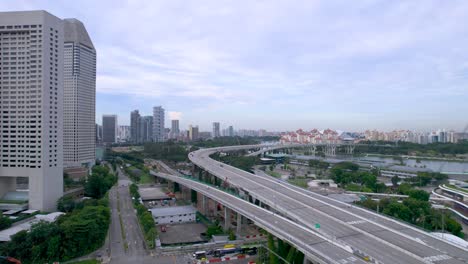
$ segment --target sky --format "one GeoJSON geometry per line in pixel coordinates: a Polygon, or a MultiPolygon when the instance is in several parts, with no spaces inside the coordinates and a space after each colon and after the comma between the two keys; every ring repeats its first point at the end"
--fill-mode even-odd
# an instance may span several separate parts
{"type": "Polygon", "coordinates": [[[201,130],[209,130],[213,121],[221,122],[222,129],[232,124],[234,128],[257,129],[262,128],[273,131],[319,128],[332,128],[350,131],[369,129],[391,130],[398,129],[428,130],[442,128],[461,130],[468,124],[468,1],[414,1],[362,0],[358,1],[268,0],[201,1],[163,0],[154,1],[86,0],[65,1],[23,0],[1,0],[0,10],[7,11],[44,9],[60,18],[77,18],[85,24],[97,50],[97,80],[96,121],[100,124],[102,114],[118,114],[120,124],[129,124],[130,112],[137,108],[143,115],[151,115],[153,106],[162,105],[166,110],[166,126],[170,125],[170,119],[180,119],[181,130],[191,124],[200,126],[201,130]]]}

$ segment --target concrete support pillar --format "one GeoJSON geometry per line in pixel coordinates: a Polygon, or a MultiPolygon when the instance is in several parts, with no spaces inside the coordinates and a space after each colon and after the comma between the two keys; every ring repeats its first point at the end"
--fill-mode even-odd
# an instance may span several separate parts
{"type": "Polygon", "coordinates": [[[204,195],[202,195],[202,207],[203,213],[206,217],[207,213],[207,197],[204,195]]]}
{"type": "Polygon", "coordinates": [[[15,191],[16,189],[16,177],[0,177],[0,198],[4,196],[7,193],[11,191],[15,191]]]}
{"type": "Polygon", "coordinates": [[[225,207],[224,208],[224,229],[225,231],[229,230],[229,229],[231,226],[231,210],[229,208],[225,207]]]}
{"type": "Polygon", "coordinates": [[[242,215],[239,213],[237,213],[237,224],[236,233],[237,237],[240,237],[241,232],[242,228],[242,215]]]}

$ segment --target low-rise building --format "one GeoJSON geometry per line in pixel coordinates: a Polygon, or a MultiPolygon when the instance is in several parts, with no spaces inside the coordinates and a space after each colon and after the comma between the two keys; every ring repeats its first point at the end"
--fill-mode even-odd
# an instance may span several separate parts
{"type": "Polygon", "coordinates": [[[156,224],[170,224],[187,223],[196,221],[196,214],[197,210],[192,206],[172,206],[174,207],[169,207],[153,208],[149,210],[152,214],[156,224]]]}

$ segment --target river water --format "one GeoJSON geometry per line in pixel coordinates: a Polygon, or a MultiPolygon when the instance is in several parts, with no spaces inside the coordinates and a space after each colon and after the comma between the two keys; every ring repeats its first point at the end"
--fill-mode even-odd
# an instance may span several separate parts
{"type": "MultiPolygon", "coordinates": [[[[371,163],[382,166],[383,165],[404,165],[410,167],[420,167],[429,169],[436,172],[440,172],[450,174],[468,174],[468,162],[449,161],[433,160],[421,160],[418,163],[416,159],[403,159],[403,164],[400,164],[400,161],[389,157],[368,156],[360,157],[341,156],[337,156],[333,158],[325,158],[325,161],[333,162],[344,161],[351,161],[371,163]]],[[[291,155],[297,158],[306,160],[311,159],[315,159],[317,158],[312,156],[296,155],[291,155]]]]}

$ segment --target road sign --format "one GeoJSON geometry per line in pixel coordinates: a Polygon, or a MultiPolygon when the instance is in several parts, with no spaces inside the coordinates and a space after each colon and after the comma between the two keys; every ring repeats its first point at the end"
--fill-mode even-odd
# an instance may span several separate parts
{"type": "Polygon", "coordinates": [[[320,224],[318,223],[316,223],[315,226],[316,229],[319,229],[320,228],[320,224]]]}

